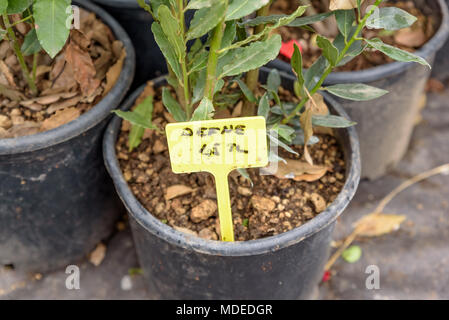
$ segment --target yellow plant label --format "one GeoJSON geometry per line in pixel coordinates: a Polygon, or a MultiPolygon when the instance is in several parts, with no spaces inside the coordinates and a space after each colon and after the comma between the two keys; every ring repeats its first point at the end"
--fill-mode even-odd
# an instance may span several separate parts
{"type": "Polygon", "coordinates": [[[228,119],[201,121],[167,124],[166,130],[172,170],[176,173],[208,172],[214,175],[215,179],[222,239],[224,241],[234,241],[234,235],[228,181],[228,175],[233,169],[263,167],[268,164],[268,155],[265,117],[247,117],[228,119]]]}

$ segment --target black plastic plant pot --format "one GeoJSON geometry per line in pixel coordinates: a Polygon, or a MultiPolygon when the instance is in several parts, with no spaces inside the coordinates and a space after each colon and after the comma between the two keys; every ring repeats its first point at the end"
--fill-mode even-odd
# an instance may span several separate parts
{"type": "MultiPolygon", "coordinates": [[[[449,40],[447,41],[446,41],[444,45],[438,52],[436,56],[434,66],[435,64],[436,68],[433,68],[432,76],[442,81],[446,81],[449,80],[449,40]]],[[[446,6],[449,6],[449,0],[446,0],[446,6]]]]}
{"type": "MultiPolygon", "coordinates": [[[[389,94],[377,99],[366,102],[357,102],[336,98],[341,104],[352,120],[358,123],[357,130],[360,140],[362,164],[362,178],[375,179],[383,175],[389,169],[395,166],[403,157],[407,151],[411,136],[419,111],[427,80],[431,72],[429,68],[416,63],[409,63],[395,62],[365,70],[349,72],[334,72],[325,80],[325,85],[329,85],[345,83],[363,83],[387,90],[389,94]]],[[[426,5],[431,7],[433,13],[441,14],[441,23],[436,33],[416,54],[422,57],[432,64],[437,51],[442,47],[449,34],[449,17],[447,8],[444,0],[425,0],[426,5]]],[[[269,67],[292,73],[290,64],[278,59],[268,64],[269,67]]],[[[436,70],[440,68],[439,64],[434,64],[436,70]]]]}
{"type": "Polygon", "coordinates": [[[46,132],[18,138],[0,140],[0,265],[13,264],[16,269],[43,272],[66,266],[83,258],[102,240],[109,236],[120,213],[124,211],[105,168],[101,150],[102,138],[111,110],[117,108],[131,84],[135,67],[135,53],[130,39],[120,25],[106,12],[88,1],[78,0],[73,3],[94,13],[111,28],[116,38],[123,42],[127,54],[122,71],[115,85],[107,95],[89,111],[70,123],[46,132]]]}
{"type": "Polygon", "coordinates": [[[92,0],[111,14],[123,27],[129,35],[134,45],[136,52],[136,63],[138,67],[136,71],[133,88],[142,84],[147,80],[167,73],[167,67],[163,56],[158,46],[155,41],[151,29],[151,25],[153,21],[151,14],[142,9],[138,4],[136,0],[92,0]]]}
{"type": "MultiPolygon", "coordinates": [[[[347,180],[342,191],[334,202],[323,212],[309,222],[289,232],[264,239],[231,243],[204,240],[178,231],[161,222],[143,207],[135,197],[123,177],[115,152],[115,144],[120,130],[121,120],[116,117],[111,122],[107,129],[103,146],[106,166],[113,179],[119,195],[128,210],[138,256],[143,269],[148,288],[152,294],[164,299],[309,299],[323,274],[323,268],[328,258],[331,239],[336,220],[350,202],[357,188],[360,177],[360,160],[358,139],[355,128],[339,129],[336,133],[345,151],[347,180]]],[[[341,106],[326,94],[326,100],[332,113],[346,116],[341,106]]],[[[129,109],[142,91],[142,87],[129,97],[122,106],[123,110],[129,109]]],[[[293,77],[282,73],[283,87],[293,90],[293,77]]],[[[160,78],[155,80],[156,85],[162,85],[166,82],[160,78]]],[[[261,80],[265,82],[268,70],[264,69],[261,80]]]]}

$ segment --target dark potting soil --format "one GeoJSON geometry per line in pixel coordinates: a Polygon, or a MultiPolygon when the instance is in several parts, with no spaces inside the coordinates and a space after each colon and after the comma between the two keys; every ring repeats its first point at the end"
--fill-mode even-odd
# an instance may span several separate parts
{"type": "MultiPolygon", "coordinates": [[[[103,98],[114,85],[120,74],[126,53],[121,41],[115,39],[111,29],[93,14],[81,9],[80,14],[80,30],[73,29],[65,46],[53,61],[43,50],[37,56],[36,81],[38,94],[33,96],[9,41],[4,40],[0,42],[0,139],[20,137],[54,129],[75,119],[85,112],[89,110],[103,98]]],[[[23,42],[24,36],[30,31],[30,25],[26,23],[20,23],[15,26],[18,41],[23,42]]],[[[31,71],[34,56],[26,56],[26,61],[31,71]]],[[[14,15],[10,18],[11,22],[21,20],[21,15],[14,15]]]]}
{"type": "MultiPolygon", "coordinates": [[[[311,182],[280,179],[274,176],[259,175],[259,169],[247,170],[254,185],[235,171],[231,173],[229,178],[232,208],[236,240],[243,241],[262,238],[286,232],[300,226],[322,212],[333,202],[344,186],[345,180],[345,163],[342,149],[333,136],[328,134],[320,134],[320,142],[310,147],[310,152],[316,166],[326,166],[329,170],[320,178],[311,182]]],[[[174,174],[171,169],[165,136],[153,130],[146,130],[141,145],[133,151],[129,153],[128,140],[130,125],[124,120],[116,146],[116,151],[123,174],[133,193],[146,209],[161,221],[178,230],[211,240],[218,240],[220,236],[215,187],[213,177],[207,173],[183,174],[174,174]]],[[[154,91],[150,83],[136,102],[136,106],[148,95],[155,95],[153,123],[163,129],[166,123],[171,121],[171,116],[165,112],[161,101],[160,90],[154,91]]],[[[295,100],[287,90],[280,90],[281,99],[288,101],[295,100]]],[[[300,156],[295,156],[286,152],[279,152],[283,158],[300,160],[300,156]]],[[[239,101],[234,110],[229,110],[227,116],[232,112],[233,116],[238,116],[239,101]]],[[[301,156],[303,152],[302,146],[294,147],[301,156]]]]}
{"type": "MultiPolygon", "coordinates": [[[[380,38],[384,42],[388,44],[410,52],[414,52],[423,46],[426,42],[432,38],[438,28],[439,18],[428,13],[433,11],[429,8],[417,8],[413,1],[384,1],[380,6],[394,6],[403,9],[419,19],[410,27],[396,31],[374,30],[365,29],[363,36],[368,39],[375,38],[380,38]]],[[[316,44],[316,39],[310,31],[301,28],[283,27],[279,31],[284,42],[292,40],[297,40],[302,48],[303,62],[305,68],[309,68],[321,54],[321,50],[316,44]]],[[[367,69],[388,63],[393,62],[393,60],[382,53],[374,50],[369,50],[360,55],[345,65],[336,69],[338,71],[355,71],[367,69]]],[[[318,33],[332,39],[338,35],[338,30],[335,17],[333,16],[321,22],[311,25],[318,33]]],[[[304,4],[304,2],[299,0],[276,0],[273,4],[270,14],[289,14],[294,12],[299,5],[304,4]]],[[[313,0],[311,2],[314,12],[308,11],[305,15],[327,12],[329,7],[329,1],[313,0]]],[[[374,2],[368,0],[363,3],[364,8],[374,2]]],[[[291,61],[284,56],[280,55],[279,58],[289,63],[291,61]]]]}

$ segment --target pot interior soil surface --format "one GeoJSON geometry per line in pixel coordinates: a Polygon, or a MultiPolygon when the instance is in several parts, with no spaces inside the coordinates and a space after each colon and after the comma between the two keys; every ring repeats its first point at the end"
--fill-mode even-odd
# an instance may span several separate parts
{"type": "MultiPolygon", "coordinates": [[[[394,6],[402,9],[417,17],[417,20],[411,27],[395,31],[390,31],[370,29],[364,29],[363,36],[368,39],[379,38],[386,43],[407,51],[413,52],[419,49],[429,40],[433,37],[437,30],[441,19],[429,5],[424,1],[418,1],[421,5],[418,7],[414,1],[384,1],[380,7],[390,6],[394,6]]],[[[316,44],[316,38],[310,31],[300,28],[288,27],[284,27],[278,30],[284,42],[293,40],[297,40],[302,49],[304,67],[309,68],[321,54],[321,50],[316,44]]],[[[338,71],[355,71],[367,69],[388,63],[393,62],[393,60],[379,51],[372,50],[368,50],[345,65],[336,69],[338,71]]],[[[338,29],[334,15],[321,22],[315,24],[311,26],[320,34],[332,39],[338,35],[338,29]]],[[[298,5],[304,4],[305,1],[295,0],[276,0],[273,4],[270,14],[289,14],[294,12],[298,5]]],[[[329,1],[315,0],[311,1],[313,7],[306,11],[305,15],[310,15],[327,12],[329,5],[329,1]]],[[[365,12],[365,8],[373,2],[368,0],[364,2],[362,12],[365,12]]],[[[290,63],[290,59],[280,54],[279,58],[290,63]]]]}
{"type": "MultiPolygon", "coordinates": [[[[68,40],[65,46],[53,60],[42,50],[37,56],[36,81],[38,94],[33,96],[28,86],[16,57],[9,41],[3,40],[0,44],[0,139],[20,137],[50,130],[70,122],[89,110],[96,104],[112,89],[120,74],[126,54],[122,41],[116,40],[110,28],[93,14],[80,8],[80,29],[72,29],[68,40]]],[[[25,35],[29,32],[30,24],[20,23],[16,27],[16,34],[22,44],[25,35]]],[[[33,63],[33,55],[24,57],[31,71],[33,63]]],[[[13,15],[10,22],[21,20],[20,15],[13,15]]]]}
{"type": "MultiPolygon", "coordinates": [[[[345,181],[345,164],[343,150],[330,130],[319,135],[319,142],[309,148],[315,165],[328,168],[317,175],[306,175],[300,178],[313,181],[297,181],[290,179],[281,179],[271,175],[260,175],[258,169],[248,169],[253,185],[236,171],[232,172],[229,178],[235,237],[238,242],[262,238],[286,232],[302,225],[326,209],[335,199],[343,188],[345,181]]],[[[140,146],[129,153],[128,140],[130,124],[123,120],[120,134],[116,144],[116,152],[124,177],[133,193],[145,208],[159,220],[180,231],[209,240],[220,240],[220,231],[216,200],[216,194],[213,176],[207,173],[183,174],[174,174],[171,169],[165,135],[153,130],[146,130],[140,146]]],[[[162,130],[167,122],[172,122],[171,116],[165,111],[161,101],[161,88],[154,90],[150,81],[136,102],[136,106],[147,96],[151,94],[155,97],[153,122],[162,130]]],[[[280,94],[282,101],[293,101],[292,94],[281,88],[280,94]]],[[[216,118],[231,117],[231,111],[225,110],[217,113],[216,118]]],[[[279,152],[286,159],[299,160],[301,157],[288,153],[279,152]]],[[[232,117],[238,116],[239,102],[232,111],[232,117]]],[[[303,147],[294,147],[301,156],[303,147]]]]}

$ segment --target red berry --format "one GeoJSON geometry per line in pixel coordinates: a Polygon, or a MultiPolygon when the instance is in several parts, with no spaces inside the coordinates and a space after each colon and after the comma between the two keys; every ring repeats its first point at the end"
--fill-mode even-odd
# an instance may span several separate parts
{"type": "Polygon", "coordinates": [[[325,271],[323,275],[322,282],[326,282],[330,280],[331,279],[331,275],[330,271],[326,270],[328,271],[325,271]]]}

